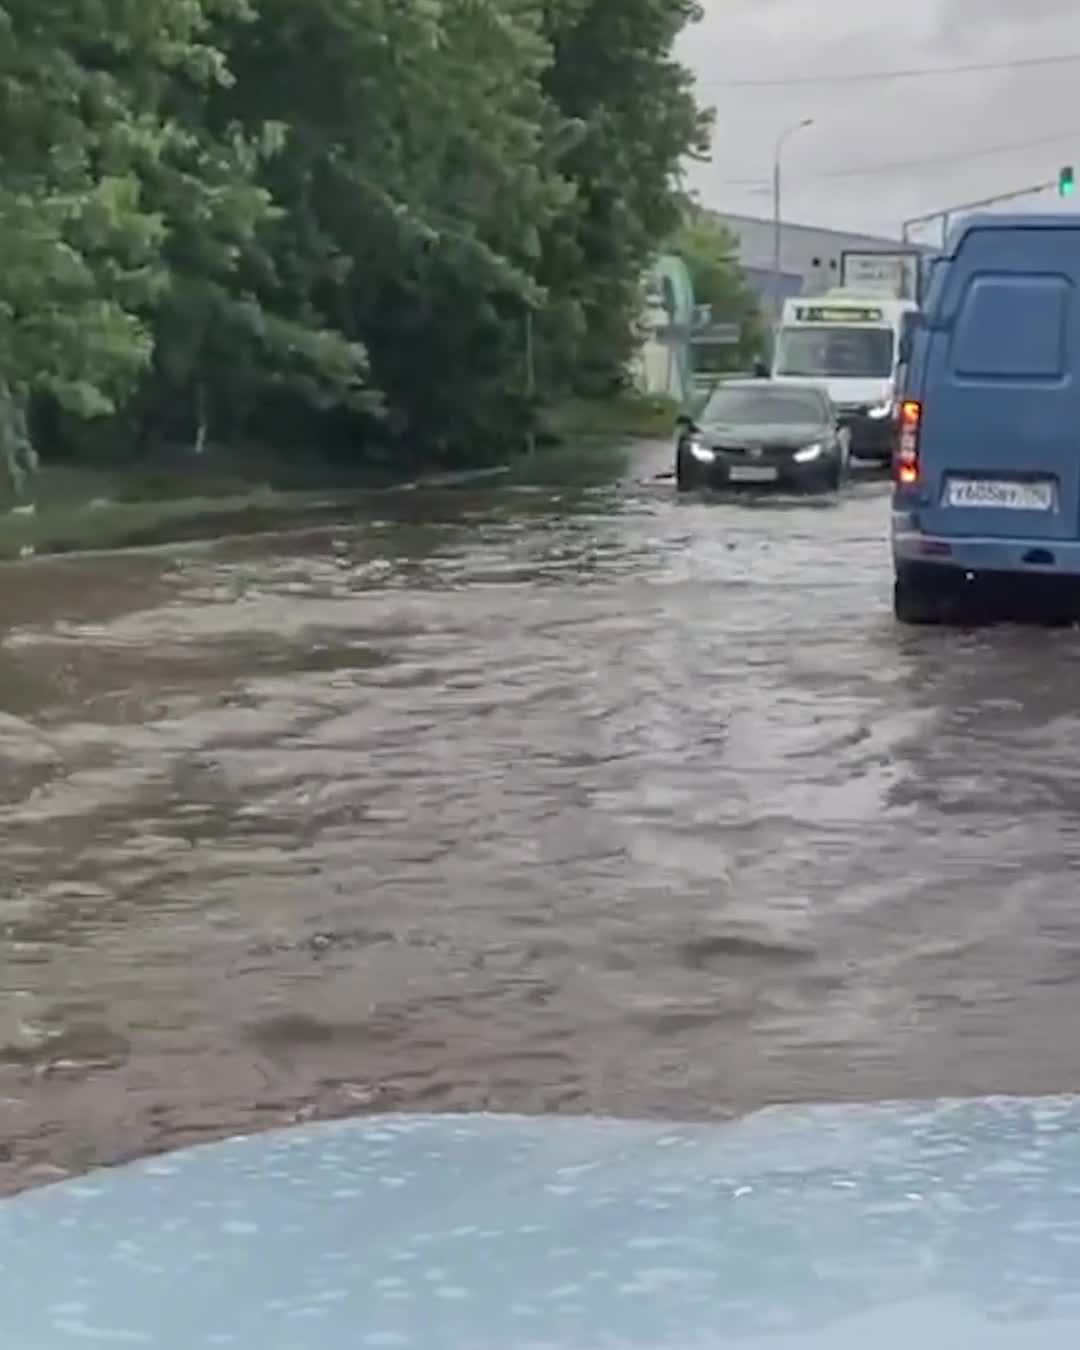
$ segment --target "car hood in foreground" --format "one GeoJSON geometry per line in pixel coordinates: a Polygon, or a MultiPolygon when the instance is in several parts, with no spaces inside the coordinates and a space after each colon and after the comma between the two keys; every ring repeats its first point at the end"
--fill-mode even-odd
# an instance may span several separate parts
{"type": "Polygon", "coordinates": [[[728,446],[738,448],[757,445],[766,445],[772,448],[796,449],[817,441],[824,441],[827,437],[827,429],[820,424],[810,423],[802,425],[794,425],[790,423],[772,424],[755,423],[745,424],[712,422],[703,424],[699,437],[704,444],[712,448],[722,449],[728,446]]]}
{"type": "Polygon", "coordinates": [[[1074,1098],[773,1110],[724,1126],[462,1116],[369,1118],[300,1128],[188,1150],[24,1194],[0,1204],[0,1344],[7,1350],[82,1350],[145,1346],[155,1350],[359,1350],[376,1347],[428,1350],[708,1350],[1063,1350],[1080,1343],[1080,1103],[1074,1098]]]}

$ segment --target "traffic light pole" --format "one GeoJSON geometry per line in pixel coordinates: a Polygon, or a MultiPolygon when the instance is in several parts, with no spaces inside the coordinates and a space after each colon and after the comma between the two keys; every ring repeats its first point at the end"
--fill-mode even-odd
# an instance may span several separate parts
{"type": "Polygon", "coordinates": [[[1005,193],[1001,193],[975,200],[957,204],[904,220],[902,224],[902,238],[905,243],[910,242],[910,231],[914,226],[940,219],[942,223],[941,232],[941,240],[943,248],[947,241],[948,230],[951,218],[955,214],[1024,197],[1060,187],[1062,181],[1060,177],[1005,193]]]}

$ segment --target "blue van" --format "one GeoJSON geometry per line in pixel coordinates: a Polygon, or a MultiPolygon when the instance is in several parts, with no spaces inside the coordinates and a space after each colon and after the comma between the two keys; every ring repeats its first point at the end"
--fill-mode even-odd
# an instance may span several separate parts
{"type": "Polygon", "coordinates": [[[943,623],[985,601],[1049,600],[1070,618],[1080,612],[1080,215],[983,215],[964,220],[930,270],[923,311],[911,317],[900,347],[904,381],[899,393],[893,466],[892,539],[895,615],[904,623],[943,623]]]}

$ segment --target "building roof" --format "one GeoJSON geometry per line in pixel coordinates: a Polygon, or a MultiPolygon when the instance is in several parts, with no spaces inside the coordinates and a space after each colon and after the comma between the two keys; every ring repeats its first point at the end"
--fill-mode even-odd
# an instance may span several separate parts
{"type": "MultiPolygon", "coordinates": [[[[800,232],[832,236],[841,239],[857,240],[866,244],[874,244],[890,248],[909,248],[915,251],[922,251],[926,246],[910,242],[906,244],[898,238],[855,231],[847,231],[829,227],[791,221],[786,219],[782,222],[785,233],[800,232]]],[[[710,208],[710,213],[722,221],[734,225],[744,224],[749,226],[772,227],[774,222],[771,216],[755,216],[747,214],[710,208]]]]}

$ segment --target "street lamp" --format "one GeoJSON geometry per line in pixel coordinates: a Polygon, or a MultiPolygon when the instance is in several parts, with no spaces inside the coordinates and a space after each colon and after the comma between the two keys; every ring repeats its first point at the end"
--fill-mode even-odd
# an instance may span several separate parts
{"type": "Polygon", "coordinates": [[[774,331],[779,322],[782,304],[781,289],[781,249],[782,241],[781,184],[782,155],[787,142],[800,131],[814,125],[814,119],[807,117],[789,126],[781,132],[776,141],[773,162],[773,228],[772,293],[773,323],[774,331]]]}

